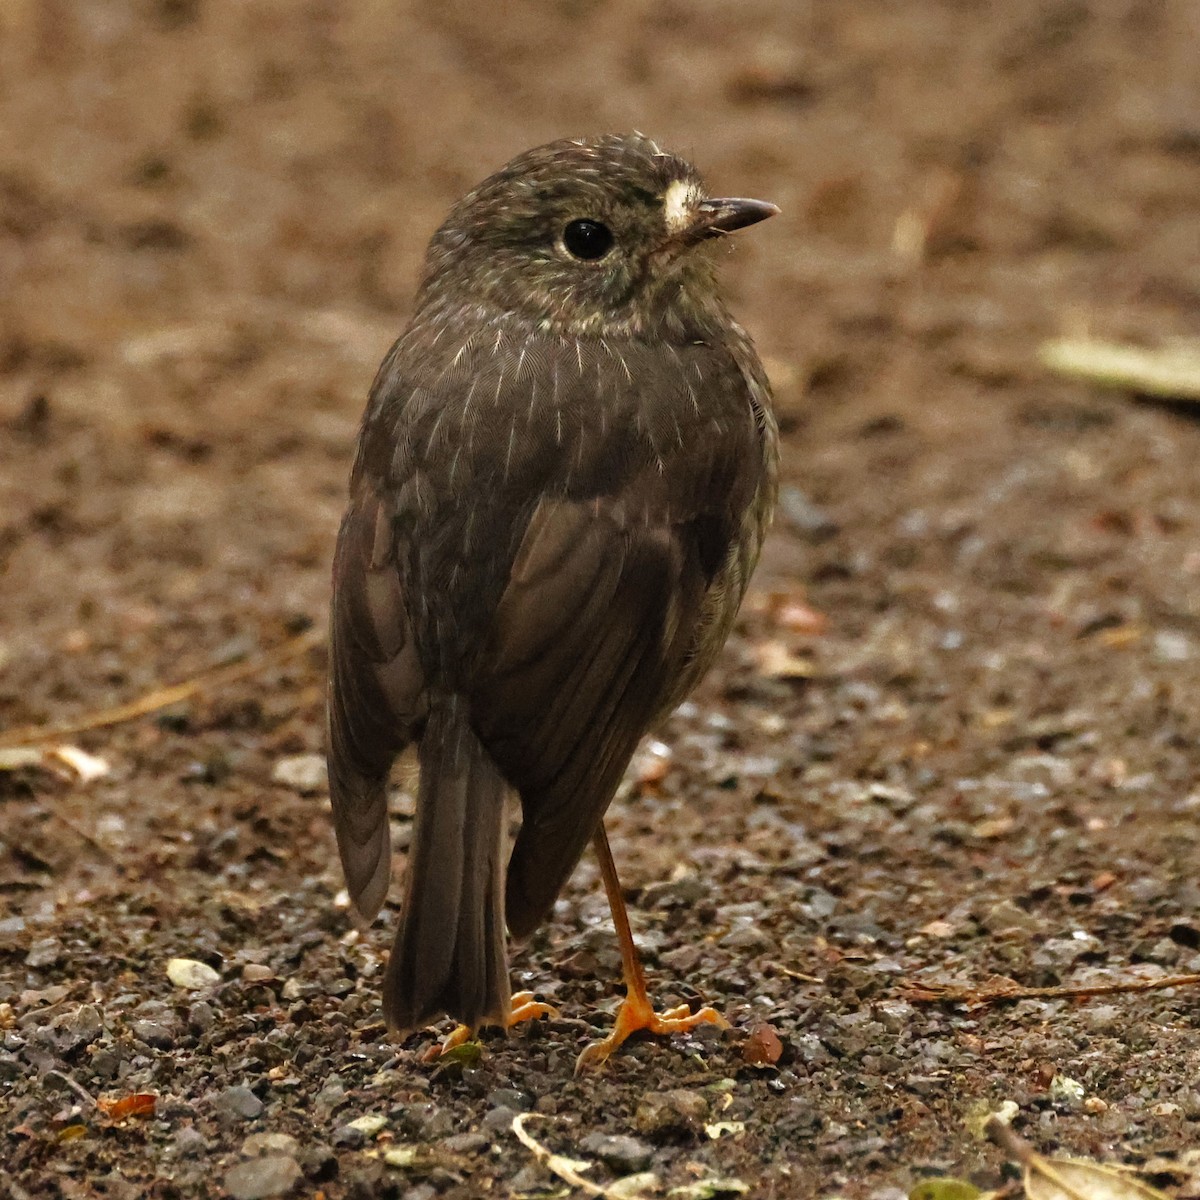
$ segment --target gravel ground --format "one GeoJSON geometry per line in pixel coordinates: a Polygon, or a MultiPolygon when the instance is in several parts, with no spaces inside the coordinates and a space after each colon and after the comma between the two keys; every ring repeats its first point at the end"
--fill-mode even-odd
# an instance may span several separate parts
{"type": "MultiPolygon", "coordinates": [[[[646,1174],[626,1195],[898,1198],[926,1175],[953,1174],[996,1188],[1013,1172],[962,1125],[977,1105],[1015,1101],[1018,1129],[1040,1149],[1139,1165],[1175,1197],[1199,1197],[1200,1019],[1195,988],[972,1004],[927,999],[934,985],[1082,986],[1199,972],[1200,429],[1195,411],[1053,380],[1036,363],[1041,340],[1078,329],[1134,340],[1200,332],[1196,200],[1200,192],[1200,20],[1193,0],[648,5],[631,0],[519,6],[491,17],[461,0],[430,9],[276,0],[0,5],[0,695],[0,727],[64,723],[305,635],[307,648],[142,718],[58,739],[104,761],[53,756],[0,770],[0,1183],[20,1197],[563,1196],[563,1185],[514,1134],[514,1118],[551,1151],[590,1162],[594,1182],[646,1174]],[[607,1028],[620,967],[595,866],[583,863],[546,926],[514,954],[514,978],[562,1011],[446,1063],[424,1063],[438,1031],[391,1043],[378,1015],[385,928],[353,932],[340,892],[319,753],[328,564],[365,387],[405,315],[423,245],[452,198],[519,149],[564,134],[636,127],[696,159],[717,189],[775,199],[785,214],[739,245],[725,265],[731,301],[769,361],[786,438],[784,502],[754,590],[721,665],[639,759],[609,828],[658,1000],[714,1003],[732,1028],[628,1045],[600,1075],[572,1076],[578,1049],[607,1028]]],[[[412,801],[398,778],[393,832],[405,845],[412,801]]]]}

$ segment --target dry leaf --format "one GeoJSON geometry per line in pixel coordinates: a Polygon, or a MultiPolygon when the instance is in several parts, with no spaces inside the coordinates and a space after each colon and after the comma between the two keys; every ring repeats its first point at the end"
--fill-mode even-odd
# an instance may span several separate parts
{"type": "Polygon", "coordinates": [[[113,1122],[132,1117],[148,1117],[154,1114],[158,1095],[151,1093],[136,1093],[116,1099],[97,1099],[97,1107],[113,1122]]]}
{"type": "Polygon", "coordinates": [[[1043,364],[1052,370],[1102,385],[1130,389],[1140,393],[1182,400],[1200,400],[1200,341],[1181,340],[1155,348],[1144,348],[1128,344],[1106,342],[1094,339],[1059,339],[1046,342],[1040,347],[1039,356],[1043,364]]]}
{"type": "Polygon", "coordinates": [[[1166,1194],[1141,1181],[1130,1173],[1085,1160],[1047,1158],[1034,1154],[1026,1165],[1023,1182],[1028,1200],[1169,1200],[1166,1194]]]}

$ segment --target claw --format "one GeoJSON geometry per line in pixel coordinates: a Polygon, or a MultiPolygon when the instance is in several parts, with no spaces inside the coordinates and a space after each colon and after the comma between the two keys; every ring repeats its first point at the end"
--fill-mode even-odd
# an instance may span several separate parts
{"type": "Polygon", "coordinates": [[[729,1024],[714,1008],[705,1006],[693,1014],[687,1004],[677,1006],[660,1013],[654,1011],[646,996],[631,991],[619,1009],[613,1030],[609,1035],[586,1046],[577,1059],[575,1073],[603,1066],[610,1056],[631,1034],[643,1030],[658,1036],[688,1031],[701,1024],[713,1024],[721,1028],[728,1028],[729,1024]]]}
{"type": "MultiPolygon", "coordinates": [[[[542,1016],[556,1018],[561,1014],[552,1006],[535,1000],[532,991],[522,991],[512,995],[509,1017],[505,1026],[506,1030],[511,1029],[516,1024],[542,1016]]],[[[441,1042],[429,1048],[422,1057],[422,1061],[428,1063],[434,1062],[443,1055],[468,1041],[474,1035],[474,1030],[469,1026],[460,1024],[455,1027],[441,1042]]]]}

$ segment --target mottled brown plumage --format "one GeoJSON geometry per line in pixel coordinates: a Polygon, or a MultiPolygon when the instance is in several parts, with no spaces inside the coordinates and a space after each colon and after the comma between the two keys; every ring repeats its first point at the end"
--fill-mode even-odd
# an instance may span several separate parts
{"type": "Polygon", "coordinates": [[[752,346],[718,299],[709,252],[714,237],[775,211],[754,201],[707,201],[694,169],[637,135],[552,143],[519,157],[457,204],[432,240],[414,317],[379,369],[364,420],[334,567],[329,708],[330,785],[338,841],[351,899],[364,922],[378,913],[391,873],[385,789],[392,761],[408,744],[418,746],[420,781],[401,920],[384,987],[388,1021],[406,1031],[446,1012],[468,1026],[507,1020],[511,1011],[504,927],[524,937],[543,920],[597,828],[641,736],[692,689],[725,640],[758,554],[775,495],[776,435],[766,380],[752,346]],[[505,799],[519,796],[523,823],[505,871],[505,799]]]}

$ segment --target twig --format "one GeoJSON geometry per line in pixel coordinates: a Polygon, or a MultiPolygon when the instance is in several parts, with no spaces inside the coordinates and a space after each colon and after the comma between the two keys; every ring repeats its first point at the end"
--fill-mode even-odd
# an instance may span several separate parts
{"type": "Polygon", "coordinates": [[[971,1007],[979,1007],[991,1003],[1034,998],[1057,999],[1077,999],[1128,993],[1137,993],[1170,988],[1200,985],[1200,974],[1188,974],[1145,980],[1129,980],[1105,984],[1049,987],[1027,987],[1012,983],[988,989],[907,981],[904,999],[912,1003],[964,1003],[971,1007]]]}
{"type": "Polygon", "coordinates": [[[635,1194],[619,1193],[591,1182],[577,1172],[580,1167],[586,1168],[590,1165],[555,1154],[535,1139],[523,1128],[528,1119],[537,1119],[540,1114],[522,1113],[513,1117],[512,1129],[520,1142],[533,1153],[536,1158],[545,1165],[550,1172],[570,1186],[581,1190],[593,1197],[617,1200],[647,1200],[642,1196],[635,1194]]]}
{"type": "Polygon", "coordinates": [[[1017,1135],[1005,1121],[993,1116],[984,1124],[984,1131],[989,1139],[1013,1158],[1020,1162],[1027,1172],[1038,1172],[1071,1200],[1090,1200],[1087,1196],[1070,1185],[1055,1168],[1054,1163],[1035,1151],[1032,1146],[1017,1135]]]}
{"type": "Polygon", "coordinates": [[[277,646],[239,662],[218,667],[178,684],[156,689],[129,703],[97,711],[72,721],[55,725],[18,727],[0,733],[0,747],[31,745],[60,739],[85,731],[119,724],[156,712],[182,701],[254,675],[268,668],[299,656],[324,641],[324,631],[315,627],[277,646]]]}

